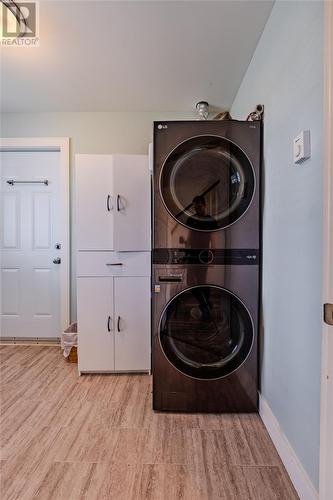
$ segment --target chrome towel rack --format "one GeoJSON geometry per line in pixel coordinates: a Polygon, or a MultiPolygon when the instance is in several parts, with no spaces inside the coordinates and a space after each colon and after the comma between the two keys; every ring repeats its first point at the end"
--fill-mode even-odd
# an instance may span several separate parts
{"type": "Polygon", "coordinates": [[[46,179],[47,180],[37,181],[22,181],[10,179],[10,180],[5,181],[8,182],[6,183],[13,186],[15,184],[41,184],[48,185],[49,183],[50,182],[46,179]]]}

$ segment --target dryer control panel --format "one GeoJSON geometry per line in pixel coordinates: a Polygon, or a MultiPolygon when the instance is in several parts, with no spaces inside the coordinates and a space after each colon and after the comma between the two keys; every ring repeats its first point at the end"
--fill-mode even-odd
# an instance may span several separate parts
{"type": "Polygon", "coordinates": [[[258,249],[178,249],[175,248],[171,249],[156,249],[153,251],[152,260],[153,264],[172,264],[177,265],[181,264],[200,265],[208,265],[212,264],[217,265],[259,265],[260,256],[258,249]]]}

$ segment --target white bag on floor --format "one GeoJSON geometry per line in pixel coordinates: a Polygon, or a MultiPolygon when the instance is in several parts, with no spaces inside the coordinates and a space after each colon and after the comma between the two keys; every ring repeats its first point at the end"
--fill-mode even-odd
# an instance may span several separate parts
{"type": "Polygon", "coordinates": [[[61,338],[61,347],[63,350],[63,354],[66,359],[69,355],[72,347],[77,347],[78,338],[77,327],[77,323],[73,323],[62,333],[61,338]]]}

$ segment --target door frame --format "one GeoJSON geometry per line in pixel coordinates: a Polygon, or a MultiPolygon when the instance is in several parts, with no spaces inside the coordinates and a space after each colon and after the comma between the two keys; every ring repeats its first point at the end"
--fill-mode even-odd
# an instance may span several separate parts
{"type": "Polygon", "coordinates": [[[60,312],[61,330],[58,337],[64,329],[69,325],[70,317],[70,232],[69,209],[69,137],[30,137],[28,138],[0,138],[0,152],[6,151],[10,152],[25,151],[35,151],[37,152],[50,151],[60,152],[60,160],[59,164],[60,172],[60,223],[61,249],[60,290],[60,312]]]}
{"type": "MultiPolygon", "coordinates": [[[[324,153],[323,176],[323,281],[323,303],[333,303],[333,190],[333,69],[333,1],[324,2],[324,126],[324,153]]],[[[328,444],[328,439],[333,431],[333,363],[332,353],[333,349],[333,327],[323,321],[322,338],[321,390],[320,427],[320,466],[319,499],[328,500],[330,495],[333,491],[333,451],[328,444]]]]}

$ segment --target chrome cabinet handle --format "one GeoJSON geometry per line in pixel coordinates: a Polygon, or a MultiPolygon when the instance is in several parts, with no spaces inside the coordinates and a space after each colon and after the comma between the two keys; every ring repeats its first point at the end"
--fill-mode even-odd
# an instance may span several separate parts
{"type": "Polygon", "coordinates": [[[124,264],[120,262],[118,263],[106,263],[106,266],[121,266],[124,264]]]}
{"type": "Polygon", "coordinates": [[[112,317],[108,316],[107,328],[108,332],[111,332],[110,324],[111,320],[111,318],[112,317]]]}
{"type": "Polygon", "coordinates": [[[107,210],[109,213],[112,209],[113,208],[110,203],[111,201],[111,197],[109,194],[107,197],[107,210]]]}
{"type": "Polygon", "coordinates": [[[117,198],[117,211],[120,211],[120,196],[118,193],[117,198]]]}
{"type": "Polygon", "coordinates": [[[56,264],[60,264],[61,263],[61,259],[62,258],[58,257],[54,259],[53,258],[53,263],[56,264]]]}
{"type": "Polygon", "coordinates": [[[117,331],[120,332],[120,318],[121,320],[120,316],[118,316],[117,323],[117,331]]]}

